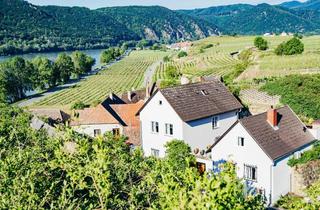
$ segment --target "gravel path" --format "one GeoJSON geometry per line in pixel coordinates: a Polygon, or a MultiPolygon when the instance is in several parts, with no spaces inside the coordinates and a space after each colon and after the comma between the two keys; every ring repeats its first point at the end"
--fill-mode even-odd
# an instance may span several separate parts
{"type": "Polygon", "coordinates": [[[144,78],[144,86],[147,86],[148,82],[150,85],[153,81],[151,80],[153,80],[153,76],[157,68],[162,62],[161,60],[159,61],[158,61],[154,63],[150,66],[148,68],[145,73],[144,78]]]}

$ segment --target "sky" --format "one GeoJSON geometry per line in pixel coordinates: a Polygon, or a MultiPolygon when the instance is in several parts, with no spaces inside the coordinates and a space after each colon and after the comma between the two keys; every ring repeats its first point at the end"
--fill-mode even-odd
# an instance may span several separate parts
{"type": "Polygon", "coordinates": [[[88,7],[92,9],[104,7],[115,6],[141,5],[145,5],[149,6],[154,5],[158,5],[166,7],[172,9],[184,9],[203,8],[212,6],[233,4],[240,3],[256,4],[263,3],[274,4],[278,4],[285,1],[291,1],[289,0],[242,0],[244,1],[236,0],[27,0],[31,3],[38,5],[49,5],[72,6],[83,6],[88,7]]]}

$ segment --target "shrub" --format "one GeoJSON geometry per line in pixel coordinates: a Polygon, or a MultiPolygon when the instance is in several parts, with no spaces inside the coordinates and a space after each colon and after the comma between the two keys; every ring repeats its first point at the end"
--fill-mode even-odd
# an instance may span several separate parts
{"type": "Polygon", "coordinates": [[[261,37],[256,37],[254,41],[254,43],[255,47],[256,47],[260,50],[267,50],[268,48],[268,44],[267,40],[266,40],[261,37]]]}
{"type": "Polygon", "coordinates": [[[184,57],[188,56],[187,52],[183,51],[180,51],[178,54],[178,58],[184,57]]]}
{"type": "Polygon", "coordinates": [[[304,45],[301,41],[301,40],[295,37],[286,42],[281,43],[276,49],[275,52],[278,55],[289,55],[302,54],[304,50],[304,45]]]}
{"type": "Polygon", "coordinates": [[[73,105],[72,103],[71,109],[74,110],[81,110],[88,107],[89,106],[84,103],[80,101],[75,102],[73,105]]]}
{"type": "Polygon", "coordinates": [[[300,158],[292,158],[288,161],[288,165],[291,167],[298,165],[307,163],[307,162],[315,160],[319,160],[320,158],[320,144],[316,144],[312,149],[303,153],[300,158]]]}

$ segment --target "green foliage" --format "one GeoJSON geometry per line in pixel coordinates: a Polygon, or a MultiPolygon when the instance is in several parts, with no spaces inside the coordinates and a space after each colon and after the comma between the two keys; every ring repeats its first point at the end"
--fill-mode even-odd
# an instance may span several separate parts
{"type": "Polygon", "coordinates": [[[82,52],[78,51],[76,51],[72,53],[72,58],[74,65],[74,71],[73,73],[77,76],[75,77],[80,77],[80,75],[91,71],[92,70],[92,66],[95,64],[95,60],[91,57],[82,52]]]}
{"type": "MultiPolygon", "coordinates": [[[[19,109],[0,104],[0,153],[1,157],[0,164],[0,209],[7,209],[205,209],[263,209],[263,203],[259,196],[244,197],[241,181],[237,179],[234,166],[230,163],[223,165],[221,173],[200,176],[196,168],[188,167],[172,167],[175,160],[183,161],[182,157],[177,154],[165,159],[145,158],[139,149],[132,150],[125,142],[125,138],[115,139],[110,134],[94,139],[89,138],[75,133],[70,130],[62,130],[60,135],[54,138],[49,138],[44,131],[35,131],[29,128],[30,116],[19,109]]],[[[178,143],[171,146],[172,149],[176,148],[186,153],[186,147],[178,143]]],[[[176,151],[170,151],[172,155],[176,151]]]]}
{"type": "Polygon", "coordinates": [[[315,74],[313,75],[292,75],[286,76],[282,78],[275,78],[267,82],[261,89],[261,90],[273,95],[280,95],[281,97],[280,102],[283,104],[287,104],[299,115],[314,119],[320,119],[320,74],[315,74]]]}
{"type": "Polygon", "coordinates": [[[261,37],[256,37],[254,41],[254,46],[256,47],[260,50],[267,50],[268,48],[268,44],[267,40],[266,40],[261,37]]]}
{"type": "Polygon", "coordinates": [[[102,52],[100,58],[100,62],[103,63],[109,63],[109,62],[114,60],[123,54],[125,52],[120,48],[108,48],[108,49],[102,52]]]}
{"type": "Polygon", "coordinates": [[[74,70],[74,65],[71,57],[69,56],[65,53],[60,53],[54,63],[55,72],[58,72],[59,76],[59,83],[60,81],[63,85],[64,84],[69,81],[71,75],[74,70]]]}
{"type": "Polygon", "coordinates": [[[165,56],[163,59],[163,62],[167,63],[168,62],[171,60],[169,56],[165,56]]]}
{"type": "Polygon", "coordinates": [[[315,210],[320,209],[320,202],[319,198],[320,192],[320,181],[318,181],[304,191],[306,191],[306,197],[310,201],[307,201],[301,197],[296,196],[294,195],[290,195],[282,196],[278,201],[275,207],[279,207],[290,210],[304,209],[311,210],[315,210]]]}
{"type": "Polygon", "coordinates": [[[311,161],[316,160],[320,160],[320,145],[319,143],[315,145],[314,146],[312,149],[305,152],[301,154],[301,157],[299,158],[292,157],[288,162],[288,165],[291,167],[295,167],[293,166],[304,164],[311,161]]]}
{"type": "Polygon", "coordinates": [[[183,51],[180,51],[178,54],[178,58],[180,58],[188,56],[187,52],[183,51]]]}
{"type": "Polygon", "coordinates": [[[184,170],[192,165],[195,165],[196,159],[195,161],[195,157],[191,154],[191,150],[190,146],[179,140],[172,140],[165,145],[166,151],[166,158],[168,162],[168,164],[174,169],[172,170],[177,170],[179,171],[184,170]]]}
{"type": "Polygon", "coordinates": [[[275,53],[278,55],[289,55],[302,54],[304,50],[304,45],[301,41],[301,40],[295,37],[286,42],[281,43],[275,50],[275,53]]]}
{"type": "Polygon", "coordinates": [[[144,49],[146,47],[150,45],[150,41],[143,39],[137,43],[136,47],[141,48],[139,49],[144,49]]]}
{"type": "Polygon", "coordinates": [[[82,110],[88,107],[89,106],[81,101],[78,101],[76,102],[71,105],[71,109],[74,110],[82,110]]]}
{"type": "Polygon", "coordinates": [[[46,86],[53,87],[58,79],[57,77],[58,77],[54,71],[55,69],[53,65],[53,62],[48,59],[49,58],[41,57],[37,57],[32,60],[32,61],[35,71],[37,75],[35,86],[38,89],[42,90],[46,89],[46,86]]]}

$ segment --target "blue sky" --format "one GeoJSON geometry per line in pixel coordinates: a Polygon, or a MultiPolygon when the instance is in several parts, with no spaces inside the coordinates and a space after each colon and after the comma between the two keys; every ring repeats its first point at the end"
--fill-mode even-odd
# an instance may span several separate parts
{"type": "Polygon", "coordinates": [[[180,9],[201,8],[219,5],[223,5],[239,3],[243,3],[256,4],[261,3],[278,4],[287,0],[246,0],[242,1],[236,0],[27,0],[30,2],[37,5],[50,5],[73,6],[83,6],[91,8],[95,8],[113,6],[141,5],[159,5],[167,7],[173,9],[180,9]]]}

